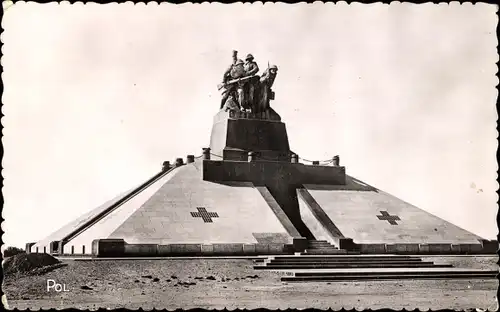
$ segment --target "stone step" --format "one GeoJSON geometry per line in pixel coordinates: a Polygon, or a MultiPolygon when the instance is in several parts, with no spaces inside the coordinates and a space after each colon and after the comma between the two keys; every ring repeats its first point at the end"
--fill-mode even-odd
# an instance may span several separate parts
{"type": "Polygon", "coordinates": [[[277,264],[258,265],[254,266],[254,269],[263,270],[265,269],[270,270],[289,270],[326,269],[339,269],[346,268],[344,269],[357,268],[415,268],[419,267],[448,268],[453,266],[450,264],[435,264],[431,262],[422,262],[420,263],[358,263],[336,264],[283,264],[275,265],[277,264]]]}
{"type": "Polygon", "coordinates": [[[328,249],[324,250],[318,249],[306,249],[304,253],[307,254],[312,255],[331,254],[347,254],[347,251],[343,250],[335,250],[328,249]]]}
{"type": "Polygon", "coordinates": [[[394,260],[399,259],[399,260],[408,259],[420,259],[419,257],[403,255],[312,255],[303,254],[295,256],[273,256],[271,259],[275,261],[290,260],[294,260],[301,259],[298,261],[308,260],[312,260],[314,261],[338,259],[342,261],[347,261],[358,260],[362,261],[368,259],[374,260],[378,260],[382,261],[386,259],[390,260],[394,260]]]}
{"type": "Polygon", "coordinates": [[[423,274],[430,273],[434,274],[463,273],[471,274],[474,273],[494,272],[498,274],[498,271],[492,270],[483,270],[464,268],[444,268],[427,267],[423,268],[375,268],[377,269],[369,268],[338,269],[310,269],[288,270],[286,276],[345,276],[362,274],[381,274],[398,276],[404,274],[423,274]]]}
{"type": "Polygon", "coordinates": [[[420,279],[456,279],[465,278],[469,279],[478,278],[484,279],[485,278],[495,278],[498,273],[497,271],[444,271],[440,272],[432,271],[414,271],[412,272],[396,272],[391,274],[390,272],[369,272],[365,273],[349,272],[345,272],[345,274],[319,275],[300,275],[282,276],[280,281],[293,282],[317,282],[340,281],[373,280],[385,280],[420,279]]]}
{"type": "Polygon", "coordinates": [[[308,269],[286,270],[276,270],[275,272],[281,275],[281,281],[324,281],[347,280],[355,280],[400,279],[439,278],[495,278],[498,273],[498,270],[473,270],[465,268],[446,268],[426,267],[416,268],[412,267],[408,268],[371,268],[327,269],[308,269]]]}
{"type": "Polygon", "coordinates": [[[308,244],[311,245],[330,245],[332,244],[326,241],[309,241],[308,244]]]}
{"type": "Polygon", "coordinates": [[[339,249],[332,246],[309,246],[305,249],[308,250],[322,250],[326,249],[335,250],[339,250],[339,249]]]}
{"type": "Polygon", "coordinates": [[[318,245],[310,246],[311,245],[307,246],[307,249],[318,248],[325,248],[338,249],[338,248],[331,245],[318,245]]]}
{"type": "Polygon", "coordinates": [[[334,263],[418,263],[422,262],[422,258],[400,259],[375,259],[371,258],[363,259],[341,259],[337,258],[331,259],[320,259],[316,260],[308,258],[309,259],[303,259],[299,258],[297,259],[273,259],[269,261],[270,263],[277,264],[283,263],[290,264],[302,263],[306,264],[313,263],[323,264],[334,263]]]}
{"type": "Polygon", "coordinates": [[[341,276],[333,277],[282,277],[280,281],[291,282],[321,282],[344,281],[376,280],[393,280],[416,279],[466,279],[479,278],[483,279],[488,278],[495,278],[496,275],[490,274],[484,274],[482,273],[472,274],[454,273],[452,274],[441,275],[423,274],[407,274],[398,276],[378,274],[364,275],[341,276]]]}
{"type": "Polygon", "coordinates": [[[312,266],[310,265],[319,266],[324,266],[329,265],[336,266],[351,265],[349,264],[356,265],[389,265],[393,264],[398,265],[407,265],[411,266],[414,265],[418,265],[422,263],[432,263],[434,262],[411,261],[387,261],[379,262],[373,261],[375,262],[369,261],[352,261],[350,262],[268,262],[267,265],[283,265],[312,266]]]}

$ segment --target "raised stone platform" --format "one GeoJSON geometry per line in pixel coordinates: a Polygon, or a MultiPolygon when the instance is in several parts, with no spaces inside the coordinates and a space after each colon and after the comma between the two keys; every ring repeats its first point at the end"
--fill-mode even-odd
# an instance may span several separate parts
{"type": "Polygon", "coordinates": [[[246,161],[248,156],[249,151],[258,152],[260,157],[271,160],[290,161],[291,156],[285,124],[281,122],[279,117],[274,111],[270,114],[272,118],[257,118],[257,116],[249,116],[245,113],[227,112],[221,111],[215,116],[210,141],[210,148],[212,153],[215,157],[219,156],[225,160],[241,160],[246,161]]]}
{"type": "Polygon", "coordinates": [[[338,158],[332,159],[333,165],[306,165],[298,162],[299,157],[290,150],[285,125],[273,110],[265,114],[255,115],[245,113],[220,111],[214,118],[210,149],[205,149],[200,160],[189,154],[184,165],[183,158],[177,158],[175,167],[165,163],[162,171],[132,190],[91,211],[40,242],[27,244],[27,251],[69,255],[88,254],[99,256],[233,256],[301,253],[306,254],[467,254],[496,253],[499,242],[486,240],[424,211],[363,182],[346,175],[346,168],[339,165],[338,158]]]}
{"type": "Polygon", "coordinates": [[[281,162],[258,160],[252,162],[244,161],[231,161],[203,160],[203,179],[207,181],[222,182],[226,182],[230,181],[237,182],[251,182],[258,185],[265,185],[278,183],[282,184],[284,183],[293,187],[297,187],[304,183],[312,183],[332,185],[340,185],[345,183],[345,167],[341,167],[312,165],[307,165],[300,163],[281,162]]]}

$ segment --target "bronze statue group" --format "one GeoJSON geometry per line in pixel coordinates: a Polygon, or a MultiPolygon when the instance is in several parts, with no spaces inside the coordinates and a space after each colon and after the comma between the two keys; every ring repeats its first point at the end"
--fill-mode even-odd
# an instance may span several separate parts
{"type": "Polygon", "coordinates": [[[259,68],[252,54],[247,55],[244,62],[237,57],[237,51],[233,51],[233,60],[231,64],[224,74],[222,83],[217,88],[222,91],[221,109],[228,111],[232,110],[250,113],[259,113],[266,112],[269,107],[269,101],[274,98],[274,93],[271,89],[277,74],[277,65],[268,66],[268,67],[261,76],[257,75],[259,68]]]}

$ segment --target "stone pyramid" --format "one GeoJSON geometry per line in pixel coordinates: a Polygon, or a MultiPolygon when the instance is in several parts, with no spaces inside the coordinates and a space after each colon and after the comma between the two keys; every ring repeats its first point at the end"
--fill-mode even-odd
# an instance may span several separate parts
{"type": "Polygon", "coordinates": [[[27,252],[45,252],[62,255],[127,256],[292,254],[296,252],[312,252],[315,245],[323,253],[355,252],[362,253],[380,253],[443,254],[496,252],[497,245],[369,185],[347,175],[336,157],[328,165],[316,163],[308,165],[299,162],[299,156],[290,150],[285,124],[274,110],[270,109],[264,114],[253,114],[222,110],[215,115],[210,141],[210,148],[203,149],[203,155],[197,158],[188,154],[186,162],[180,157],[172,167],[167,161],[160,172],[137,187],[122,194],[89,212],[39,242],[26,244],[27,252]]]}

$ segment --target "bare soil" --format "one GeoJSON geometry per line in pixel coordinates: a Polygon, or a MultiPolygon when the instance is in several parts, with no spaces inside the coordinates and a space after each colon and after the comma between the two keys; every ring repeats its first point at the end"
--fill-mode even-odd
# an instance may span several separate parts
{"type": "MultiPolygon", "coordinates": [[[[146,309],[201,308],[213,309],[256,308],[263,307],[271,309],[283,308],[366,308],[377,309],[386,307],[396,309],[462,309],[479,308],[493,310],[497,309],[496,296],[499,282],[495,279],[475,280],[412,280],[390,281],[282,283],[276,273],[252,270],[252,260],[207,259],[169,260],[134,260],[84,261],[64,260],[68,265],[38,276],[5,277],[3,290],[6,295],[8,309],[69,308],[85,309],[112,308],[146,309]],[[64,285],[68,291],[57,292],[53,289],[47,291],[48,278],[64,285]]],[[[497,257],[458,258],[443,257],[439,262],[453,262],[461,267],[496,269],[497,257]]]]}
{"type": "Polygon", "coordinates": [[[3,260],[2,266],[4,274],[7,275],[30,274],[38,271],[41,269],[60,264],[59,260],[48,254],[43,253],[39,254],[32,254],[20,253],[13,256],[8,257],[3,260]]]}

